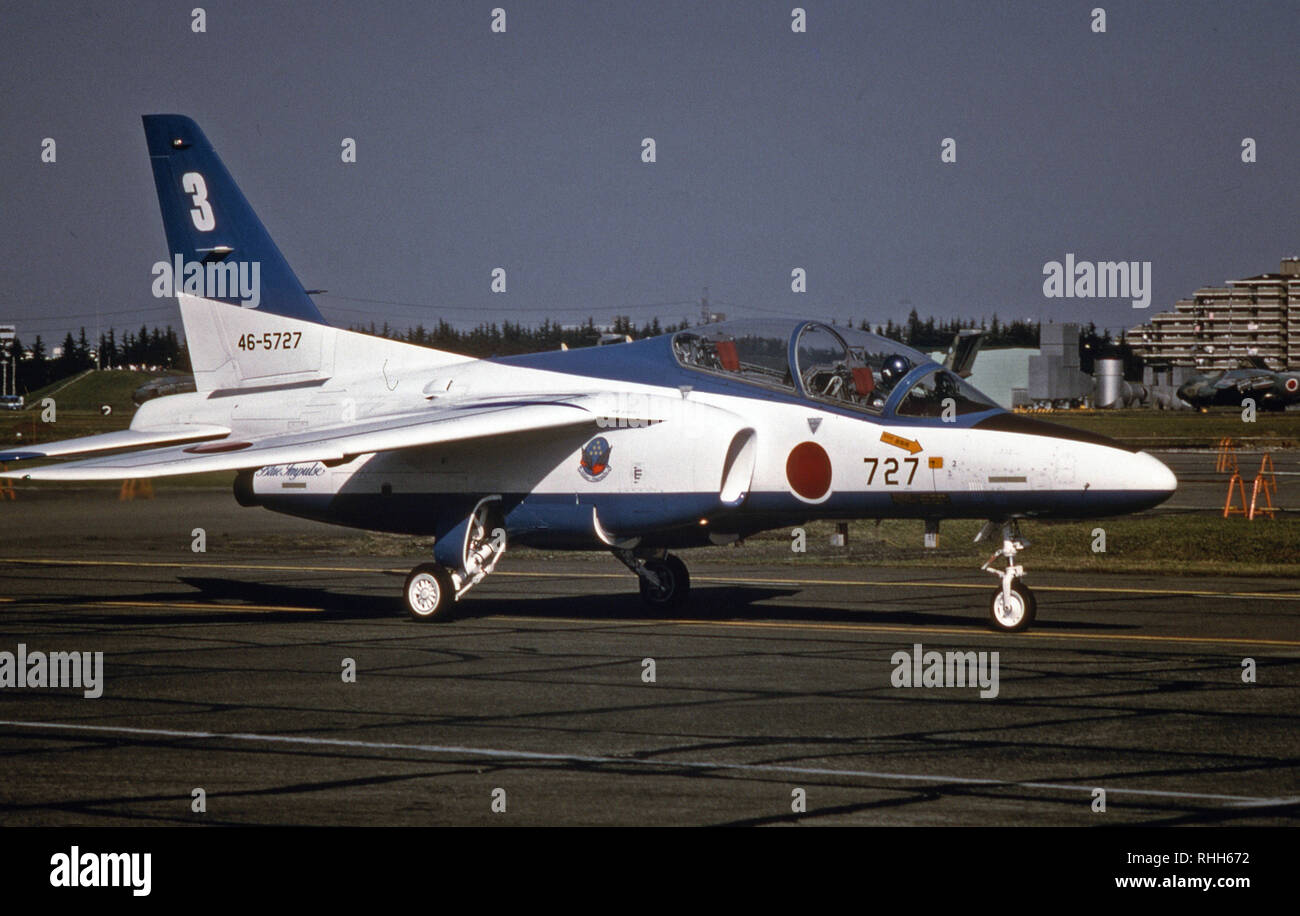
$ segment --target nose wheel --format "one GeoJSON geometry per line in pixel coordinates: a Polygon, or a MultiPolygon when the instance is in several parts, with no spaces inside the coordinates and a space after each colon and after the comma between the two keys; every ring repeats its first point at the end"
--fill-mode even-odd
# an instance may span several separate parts
{"type": "MultiPolygon", "coordinates": [[[[994,629],[1004,632],[1016,632],[1028,629],[1036,617],[1036,599],[1030,588],[1022,583],[1024,567],[1016,563],[1017,553],[1030,545],[1022,539],[1015,519],[1002,524],[1002,546],[982,565],[981,569],[999,577],[1001,581],[1000,587],[993,594],[990,601],[990,621],[994,629]],[[1000,568],[994,565],[1000,557],[1006,560],[1006,565],[1000,568]]],[[[975,540],[981,540],[988,536],[996,524],[990,521],[981,530],[975,540]]]]}
{"type": "Polygon", "coordinates": [[[1011,632],[1027,629],[1036,617],[1036,599],[1031,590],[1020,581],[1015,581],[1010,585],[1009,594],[1004,596],[1003,588],[996,589],[990,600],[990,620],[995,629],[1011,632]]]}

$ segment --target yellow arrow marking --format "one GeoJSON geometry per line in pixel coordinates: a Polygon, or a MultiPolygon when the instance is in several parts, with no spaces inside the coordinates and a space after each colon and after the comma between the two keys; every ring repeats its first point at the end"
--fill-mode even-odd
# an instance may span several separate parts
{"type": "Polygon", "coordinates": [[[886,444],[898,447],[907,451],[911,454],[915,454],[923,450],[918,441],[905,438],[886,432],[882,432],[880,440],[886,444]]]}

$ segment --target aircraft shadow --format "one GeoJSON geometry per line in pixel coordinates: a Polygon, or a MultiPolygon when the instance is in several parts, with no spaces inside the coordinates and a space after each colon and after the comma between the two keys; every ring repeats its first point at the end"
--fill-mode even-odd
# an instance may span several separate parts
{"type": "Polygon", "coordinates": [[[176,604],[173,610],[135,612],[126,608],[78,615],[79,621],[146,625],[196,623],[248,622],[255,612],[258,620],[300,621],[384,619],[404,614],[399,595],[351,594],[314,586],[284,585],[217,577],[180,577],[176,580],[190,589],[158,590],[90,596],[40,597],[39,604],[76,608],[104,601],[130,605],[136,602],[148,606],[176,604]],[[211,607],[195,608],[185,607],[209,602],[211,607]]]}
{"type": "MultiPolygon", "coordinates": [[[[610,594],[536,597],[473,593],[457,608],[457,619],[488,619],[495,617],[605,621],[691,620],[703,623],[736,620],[767,622],[850,623],[913,626],[947,626],[980,630],[988,629],[984,599],[970,600],[946,595],[939,599],[910,597],[904,600],[916,607],[902,607],[885,592],[864,596],[855,608],[809,606],[785,601],[801,593],[799,588],[721,585],[694,588],[685,606],[660,610],[648,608],[634,590],[621,590],[610,594]]],[[[40,603],[75,607],[106,600],[128,605],[135,601],[149,605],[173,603],[179,606],[171,611],[133,612],[125,608],[96,615],[78,615],[79,620],[117,624],[216,623],[248,621],[253,611],[260,620],[290,621],[351,620],[379,620],[406,617],[397,589],[385,585],[382,592],[348,592],[325,586],[277,584],[222,577],[186,577],[177,578],[188,589],[60,598],[41,598],[40,603]],[[210,607],[192,610],[183,606],[210,603],[210,607]]],[[[1034,630],[1093,630],[1118,631],[1138,629],[1131,625],[1038,619],[1034,630]]]]}
{"type": "MultiPolygon", "coordinates": [[[[986,596],[970,602],[950,598],[919,608],[901,608],[884,593],[864,597],[857,608],[821,607],[789,603],[768,603],[800,594],[800,589],[765,586],[726,586],[693,587],[688,602],[682,607],[658,611],[646,607],[635,592],[596,596],[590,595],[519,599],[515,597],[471,595],[459,611],[463,617],[480,619],[495,616],[605,620],[690,620],[704,623],[737,620],[767,622],[849,623],[918,626],[948,626],[988,631],[986,596]]],[[[1127,625],[1053,621],[1037,620],[1033,629],[1088,630],[1116,631],[1135,628],[1127,625]]],[[[908,598],[909,603],[921,605],[926,599],[908,598]]]]}

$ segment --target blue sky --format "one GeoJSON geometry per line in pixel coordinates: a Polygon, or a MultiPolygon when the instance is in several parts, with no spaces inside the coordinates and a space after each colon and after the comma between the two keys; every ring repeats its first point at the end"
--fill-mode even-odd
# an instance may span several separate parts
{"type": "Polygon", "coordinates": [[[907,315],[1029,317],[1123,327],[1144,319],[1126,300],[1045,299],[1042,265],[1059,259],[1151,261],[1154,312],[1203,285],[1276,269],[1279,258],[1300,251],[1295,3],[1143,3],[806,2],[807,33],[790,31],[792,2],[207,3],[207,33],[194,35],[186,3],[7,3],[0,14],[0,322],[16,322],[21,337],[61,338],[68,328],[180,324],[172,303],[150,296],[151,265],[167,256],[139,115],[178,111],[197,119],[307,287],[328,289],[320,308],[334,324],[563,320],[696,316],[702,287],[729,316],[788,314],[880,323],[907,315]],[[507,293],[489,291],[492,268],[507,269],[507,293]],[[356,164],[339,161],[343,137],[357,140],[356,164]],[[505,7],[507,32],[491,33],[491,8],[505,7]],[[807,270],[808,292],[790,291],[792,268],[807,270]],[[57,162],[39,161],[44,137],[57,140],[57,162]],[[1242,138],[1256,140],[1258,162],[1241,162],[1242,138]],[[956,140],[957,162],[939,161],[944,137],[956,140]],[[657,162],[641,162],[642,138],[655,138],[657,162]],[[1092,32],[1090,10],[1106,9],[1106,33],[1092,32]]]}

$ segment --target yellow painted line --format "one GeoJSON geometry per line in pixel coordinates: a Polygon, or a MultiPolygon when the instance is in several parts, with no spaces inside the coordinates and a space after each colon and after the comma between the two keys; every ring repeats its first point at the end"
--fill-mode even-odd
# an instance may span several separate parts
{"type": "MultiPolygon", "coordinates": [[[[747,577],[719,577],[693,576],[692,580],[698,582],[773,584],[795,585],[886,586],[927,587],[957,589],[976,589],[983,590],[997,587],[994,581],[981,584],[938,582],[927,580],[875,580],[786,579],[747,577]]],[[[1032,585],[1034,591],[1121,594],[1146,594],[1166,596],[1252,598],[1294,601],[1300,601],[1300,592],[1230,592],[1206,590],[1162,589],[1130,587],[1056,586],[1032,585]]]]}
{"type": "MultiPolygon", "coordinates": [[[[996,587],[996,582],[992,581],[978,584],[942,582],[930,580],[864,580],[765,578],[744,576],[705,576],[692,574],[692,582],[814,586],[928,587],[953,589],[988,590],[996,587]]],[[[1147,594],[1169,596],[1255,598],[1294,601],[1300,601],[1300,592],[1228,592],[1208,590],[1153,589],[1133,587],[1049,586],[1033,584],[1034,591],[1121,594],[1147,594]]],[[[575,579],[626,579],[625,574],[568,573],[497,571],[492,576],[575,579]]]]}
{"type": "MultiPolygon", "coordinates": [[[[857,623],[816,623],[730,620],[710,621],[676,618],[608,621],[616,626],[649,627],[665,624],[684,627],[802,630],[901,634],[913,636],[921,634],[1035,639],[1064,641],[1085,640],[1284,647],[1300,649],[1300,641],[1227,637],[1196,637],[1129,634],[1056,633],[1035,632],[1008,634],[965,628],[857,623]]],[[[179,610],[229,611],[252,613],[325,613],[325,608],[275,605],[241,605],[194,602],[115,601],[87,601],[85,607],[152,608],[179,610]]],[[[536,622],[540,618],[514,615],[477,618],[484,621],[501,620],[536,622]]],[[[592,619],[546,617],[546,621],[591,625],[592,619]]],[[[0,600],[12,602],[17,599],[5,598],[0,600]]]]}
{"type": "MultiPolygon", "coordinates": [[[[859,580],[734,577],[692,575],[692,582],[813,586],[860,586],[883,587],[891,586],[981,590],[996,588],[996,582],[991,581],[979,584],[942,582],[930,580],[859,580]]],[[[1293,601],[1300,601],[1300,592],[1229,592],[1206,590],[1153,589],[1133,587],[1046,586],[1033,584],[1034,591],[1121,594],[1147,594],[1169,596],[1253,598],[1293,601]]],[[[625,579],[623,574],[565,573],[499,571],[492,574],[502,576],[545,578],[592,578],[625,579]]]]}
{"type": "Polygon", "coordinates": [[[1070,641],[1074,639],[1185,643],[1203,643],[1252,646],[1261,645],[1300,648],[1300,641],[1225,637],[1194,637],[1127,634],[1064,633],[1056,634],[1038,631],[1010,634],[968,629],[915,626],[900,626],[871,624],[791,623],[764,621],[699,621],[672,619],[661,622],[687,626],[717,626],[751,628],[832,630],[913,634],[918,633],[970,636],[974,635],[1070,641]]]}
{"type": "Polygon", "coordinates": [[[387,570],[369,567],[318,566],[254,564],[209,563],[201,561],[195,562],[180,562],[87,560],[32,558],[0,558],[0,563],[44,565],[57,566],[102,566],[148,568],[170,568],[191,569],[196,568],[320,572],[338,571],[343,572],[387,572],[387,570]]]}
{"type": "Polygon", "coordinates": [[[160,608],[183,610],[206,610],[252,612],[257,613],[274,612],[323,613],[325,608],[266,605],[239,605],[216,603],[188,602],[112,601],[87,601],[85,607],[160,608]]]}
{"type": "MultiPolygon", "coordinates": [[[[618,620],[608,622],[620,626],[648,627],[660,624],[680,626],[839,631],[902,634],[913,636],[919,634],[1032,639],[1069,641],[1075,639],[1243,645],[1250,646],[1275,646],[1287,648],[1300,648],[1300,641],[1222,637],[1190,637],[1128,634],[1048,633],[1034,631],[1023,633],[1002,633],[991,630],[917,625],[909,626],[860,623],[823,623],[723,620],[714,621],[683,619],[647,619],[640,621],[618,620]]],[[[485,621],[496,620],[528,622],[539,618],[513,615],[501,615],[481,619],[485,621]]],[[[545,621],[579,624],[592,624],[592,619],[576,618],[560,618],[547,616],[545,621]]]]}
{"type": "MultiPolygon", "coordinates": [[[[364,567],[184,562],[85,560],[34,558],[0,558],[0,563],[60,566],[105,566],[155,568],[252,570],[314,572],[404,573],[405,569],[364,567]]],[[[806,586],[899,587],[987,590],[997,586],[992,580],[981,584],[944,582],[920,579],[906,580],[855,580],[693,575],[694,582],[806,586]]],[[[1166,596],[1300,601],[1300,592],[1261,592],[1090,586],[1050,586],[1033,584],[1034,591],[1069,593],[1166,596]]],[[[528,578],[627,580],[630,574],[614,573],[497,571],[492,576],[528,578]]]]}

